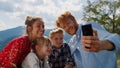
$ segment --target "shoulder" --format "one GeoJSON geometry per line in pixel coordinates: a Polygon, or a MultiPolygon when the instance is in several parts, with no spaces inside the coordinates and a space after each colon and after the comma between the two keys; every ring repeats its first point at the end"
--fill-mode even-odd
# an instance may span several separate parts
{"type": "Polygon", "coordinates": [[[68,47],[70,46],[66,43],[63,43],[63,46],[68,47]]]}
{"type": "Polygon", "coordinates": [[[28,36],[21,36],[19,37],[18,37],[12,40],[13,41],[27,41],[28,40],[28,36]]]}
{"type": "Polygon", "coordinates": [[[63,43],[63,47],[69,49],[70,48],[68,44],[67,43],[63,43]]]}
{"type": "Polygon", "coordinates": [[[36,55],[35,53],[31,52],[26,56],[26,57],[24,61],[36,62],[34,61],[39,60],[36,55]]]}
{"type": "Polygon", "coordinates": [[[19,43],[23,43],[29,41],[28,36],[22,36],[18,37],[10,41],[8,44],[12,44],[16,42],[19,43]]]}
{"type": "Polygon", "coordinates": [[[93,28],[96,28],[102,30],[100,29],[105,30],[104,27],[97,22],[88,22],[88,24],[92,24],[93,28]]]}
{"type": "Polygon", "coordinates": [[[26,57],[22,63],[22,68],[38,68],[39,66],[39,59],[37,57],[35,53],[31,52],[26,56],[26,57]]]}

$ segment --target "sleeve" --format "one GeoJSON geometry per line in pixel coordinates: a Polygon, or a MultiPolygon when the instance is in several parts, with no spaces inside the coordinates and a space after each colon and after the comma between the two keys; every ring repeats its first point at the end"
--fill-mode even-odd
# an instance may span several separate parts
{"type": "Polygon", "coordinates": [[[66,65],[69,64],[75,66],[75,62],[73,56],[71,54],[70,48],[67,43],[66,46],[67,44],[66,48],[67,52],[66,57],[67,55],[66,60],[66,65]]]}
{"type": "Polygon", "coordinates": [[[33,53],[29,53],[25,59],[22,63],[22,68],[40,68],[39,63],[39,61],[33,53]]]}
{"type": "Polygon", "coordinates": [[[19,57],[21,54],[23,43],[23,41],[19,40],[12,40],[11,42],[7,44],[7,45],[3,50],[1,53],[2,56],[0,56],[1,61],[2,63],[1,62],[1,67],[6,68],[11,68],[12,67],[11,63],[14,64],[18,64],[19,62],[19,58],[21,57],[19,57]]]}
{"type": "Polygon", "coordinates": [[[94,29],[97,30],[98,34],[100,40],[107,40],[115,46],[115,49],[112,51],[116,50],[114,51],[118,50],[119,47],[120,49],[120,36],[118,34],[114,34],[110,33],[107,31],[102,27],[98,24],[96,23],[94,23],[93,26],[94,29]]]}

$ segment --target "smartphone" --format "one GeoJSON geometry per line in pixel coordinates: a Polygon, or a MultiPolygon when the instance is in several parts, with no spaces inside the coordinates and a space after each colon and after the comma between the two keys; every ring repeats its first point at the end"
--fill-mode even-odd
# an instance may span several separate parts
{"type": "MultiPolygon", "coordinates": [[[[90,24],[85,24],[87,25],[82,25],[82,30],[83,36],[93,36],[93,32],[92,25],[90,24]]],[[[86,46],[85,48],[89,49],[91,48],[86,46]]]]}
{"type": "Polygon", "coordinates": [[[93,32],[92,25],[90,24],[85,24],[87,25],[82,25],[82,30],[83,36],[93,36],[93,32]]]}

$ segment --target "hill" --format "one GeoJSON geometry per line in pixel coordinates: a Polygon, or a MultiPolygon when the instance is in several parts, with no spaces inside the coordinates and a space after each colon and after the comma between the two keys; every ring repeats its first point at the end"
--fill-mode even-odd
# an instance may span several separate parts
{"type": "MultiPolygon", "coordinates": [[[[25,27],[21,26],[18,27],[9,29],[1,31],[0,32],[0,50],[1,50],[5,47],[6,43],[7,43],[14,38],[16,38],[17,37],[25,34],[25,27]]],[[[69,34],[65,33],[64,34],[64,39],[65,41],[69,41],[69,40],[71,37],[69,34]]],[[[44,35],[49,37],[49,32],[52,30],[50,29],[45,29],[45,31],[44,35]]]]}

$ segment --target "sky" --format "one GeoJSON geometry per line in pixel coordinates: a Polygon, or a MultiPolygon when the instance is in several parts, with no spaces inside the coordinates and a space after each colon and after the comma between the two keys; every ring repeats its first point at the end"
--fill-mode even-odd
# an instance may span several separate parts
{"type": "Polygon", "coordinates": [[[83,13],[83,8],[86,4],[86,1],[88,0],[0,0],[0,31],[3,30],[13,28],[19,26],[24,26],[24,22],[27,16],[38,16],[42,18],[43,18],[43,20],[45,23],[45,28],[50,29],[55,27],[55,24],[54,23],[58,16],[59,16],[66,11],[70,11],[75,17],[77,19],[78,23],[82,23],[83,21],[81,20],[83,13]]]}

